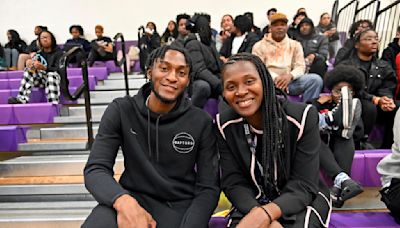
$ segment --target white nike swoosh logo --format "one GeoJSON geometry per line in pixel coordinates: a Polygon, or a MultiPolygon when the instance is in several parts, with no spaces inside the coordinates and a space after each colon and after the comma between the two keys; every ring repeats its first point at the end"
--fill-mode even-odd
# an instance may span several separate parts
{"type": "Polygon", "coordinates": [[[130,131],[132,134],[136,135],[138,134],[134,131],[133,130],[131,127],[130,131]]]}

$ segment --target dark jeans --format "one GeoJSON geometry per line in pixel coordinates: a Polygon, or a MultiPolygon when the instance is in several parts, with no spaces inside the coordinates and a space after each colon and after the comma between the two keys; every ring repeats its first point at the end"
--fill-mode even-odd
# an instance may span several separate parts
{"type": "MultiPolygon", "coordinates": [[[[183,217],[188,207],[190,206],[191,200],[186,200],[178,203],[172,202],[171,203],[158,201],[152,198],[143,195],[139,196],[136,195],[135,198],[139,203],[147,212],[151,214],[153,218],[157,223],[157,228],[164,228],[179,227],[183,217]]],[[[99,203],[92,211],[82,226],[84,228],[117,228],[117,212],[113,208],[100,204],[99,203]]]]}
{"type": "Polygon", "coordinates": [[[203,108],[211,94],[212,93],[210,84],[206,81],[201,79],[198,79],[194,81],[192,87],[192,95],[191,100],[192,104],[196,106],[196,107],[203,108]]]}
{"type": "Polygon", "coordinates": [[[382,196],[381,200],[382,200],[390,211],[391,214],[395,219],[398,224],[400,224],[400,179],[396,178],[391,179],[391,184],[388,188],[384,188],[380,191],[382,196]]]}
{"type": "Polygon", "coordinates": [[[400,105],[400,101],[396,101],[396,107],[393,111],[389,112],[383,112],[380,108],[376,106],[369,100],[361,99],[362,109],[362,115],[361,115],[364,127],[364,133],[368,135],[372,130],[373,126],[377,123],[383,124],[384,128],[384,136],[381,148],[391,148],[393,141],[393,129],[394,119],[396,112],[400,105]]]}
{"type": "Polygon", "coordinates": [[[329,146],[325,143],[321,141],[320,158],[320,166],[326,173],[330,178],[335,179],[336,175],[343,171],[349,175],[350,175],[355,150],[354,145],[353,138],[347,139],[332,134],[329,142],[329,146]]]}

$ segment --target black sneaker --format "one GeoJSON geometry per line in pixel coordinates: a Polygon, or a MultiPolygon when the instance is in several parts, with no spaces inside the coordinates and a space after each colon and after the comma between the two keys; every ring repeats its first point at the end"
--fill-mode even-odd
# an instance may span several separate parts
{"type": "Polygon", "coordinates": [[[22,104],[24,103],[15,97],[9,97],[8,100],[8,104],[22,104]]]}
{"type": "Polygon", "coordinates": [[[341,197],[341,189],[338,188],[334,186],[330,188],[330,198],[332,199],[332,203],[333,207],[340,208],[344,205],[344,201],[341,197]]]}
{"type": "Polygon", "coordinates": [[[345,201],[358,195],[364,191],[361,185],[351,179],[349,179],[344,181],[343,181],[341,185],[341,189],[340,198],[344,201],[345,201]]]}

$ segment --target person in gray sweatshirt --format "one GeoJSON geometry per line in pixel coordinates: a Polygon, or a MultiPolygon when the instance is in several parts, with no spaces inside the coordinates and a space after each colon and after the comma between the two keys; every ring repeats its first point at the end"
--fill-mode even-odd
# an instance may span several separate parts
{"type": "Polygon", "coordinates": [[[382,185],[381,193],[382,197],[381,200],[385,203],[391,214],[395,219],[398,224],[400,224],[400,111],[397,111],[394,122],[393,129],[394,138],[394,142],[392,146],[392,153],[388,155],[379,162],[377,168],[378,173],[382,175],[381,179],[382,185]]]}

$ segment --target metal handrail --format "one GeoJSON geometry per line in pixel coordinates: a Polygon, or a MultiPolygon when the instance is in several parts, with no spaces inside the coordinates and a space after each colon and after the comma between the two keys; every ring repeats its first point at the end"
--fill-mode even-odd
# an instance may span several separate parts
{"type": "Polygon", "coordinates": [[[337,26],[338,11],[339,1],[339,0],[335,0],[332,8],[331,19],[337,26]]]}
{"type": "MultiPolygon", "coordinates": [[[[340,9],[337,15],[337,18],[336,25],[339,31],[339,22],[341,21],[339,21],[341,13],[345,10],[353,5],[354,2],[355,4],[355,11],[357,10],[359,2],[359,0],[352,0],[340,9]]],[[[353,18],[349,19],[351,18],[346,18],[346,21],[344,22],[351,22],[350,24],[354,23],[355,17],[354,13],[353,15],[353,18]]],[[[348,23],[343,23],[346,24],[348,23]]],[[[347,27],[346,29],[348,29],[347,27]]]]}
{"type": "Polygon", "coordinates": [[[118,39],[122,39],[121,40],[122,57],[121,61],[118,62],[118,61],[115,57],[114,61],[117,66],[122,66],[120,65],[124,64],[124,75],[125,85],[126,95],[130,96],[129,95],[129,83],[128,78],[127,63],[126,59],[125,42],[124,37],[122,33],[117,33],[114,37],[114,46],[116,46],[116,43],[118,39]]]}
{"type": "Polygon", "coordinates": [[[379,15],[385,12],[395,6],[399,4],[400,4],[400,0],[398,0],[394,2],[382,9],[377,12],[377,15],[374,22],[374,26],[376,26],[376,23],[378,19],[379,15]]]}
{"type": "MultiPolygon", "coordinates": [[[[379,11],[380,5],[380,0],[371,0],[371,1],[367,3],[367,4],[360,8],[355,11],[354,19],[356,19],[358,14],[369,7],[370,6],[374,4],[375,3],[377,4],[375,10],[374,14],[373,12],[374,19],[370,21],[374,22],[376,19],[379,11]]],[[[367,19],[365,18],[360,18],[363,19],[367,19]]]]}
{"type": "Polygon", "coordinates": [[[81,71],[82,69],[83,82],[73,94],[71,95],[68,88],[69,84],[67,69],[69,63],[72,58],[79,55],[81,56],[85,56],[85,52],[82,47],[74,47],[65,53],[64,53],[60,60],[60,65],[61,87],[64,95],[67,99],[75,101],[80,97],[83,93],[85,101],[85,107],[86,119],[88,138],[88,142],[86,148],[90,150],[92,146],[94,141],[93,135],[92,116],[91,109],[90,94],[89,89],[88,70],[87,59],[82,57],[81,66],[82,66],[81,71]]]}

